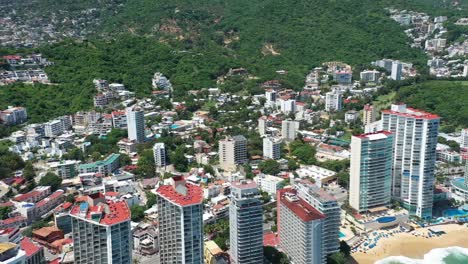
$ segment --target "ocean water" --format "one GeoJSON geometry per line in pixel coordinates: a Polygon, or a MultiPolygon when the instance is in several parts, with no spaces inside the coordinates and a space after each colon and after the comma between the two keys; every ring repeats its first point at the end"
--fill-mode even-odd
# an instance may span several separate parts
{"type": "Polygon", "coordinates": [[[376,262],[375,264],[468,264],[468,248],[454,247],[449,247],[447,248],[440,248],[431,250],[429,253],[425,254],[423,259],[414,259],[402,256],[394,256],[386,258],[376,262]]]}

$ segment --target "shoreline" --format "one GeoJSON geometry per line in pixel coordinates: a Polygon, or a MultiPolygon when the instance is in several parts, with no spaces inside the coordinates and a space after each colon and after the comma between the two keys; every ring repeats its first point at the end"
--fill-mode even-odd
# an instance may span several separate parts
{"type": "MultiPolygon", "coordinates": [[[[400,233],[391,237],[382,239],[378,242],[377,246],[369,250],[366,253],[358,252],[351,255],[358,264],[372,264],[379,260],[392,256],[402,256],[412,258],[422,259],[426,253],[436,248],[444,248],[454,246],[468,248],[468,229],[465,225],[451,224],[438,226],[446,233],[438,237],[428,238],[418,236],[408,233],[400,233]]],[[[419,234],[428,232],[428,228],[420,228],[411,232],[413,233],[417,233],[419,234]]]]}

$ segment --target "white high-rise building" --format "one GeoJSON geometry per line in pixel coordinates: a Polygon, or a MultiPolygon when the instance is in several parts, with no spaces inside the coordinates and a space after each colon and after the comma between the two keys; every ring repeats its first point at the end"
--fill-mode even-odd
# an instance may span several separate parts
{"type": "Polygon", "coordinates": [[[340,247],[340,241],[339,236],[341,221],[341,209],[335,197],[311,182],[307,180],[302,180],[294,184],[298,197],[304,200],[320,212],[325,215],[325,219],[323,219],[322,227],[322,251],[323,249],[322,257],[339,251],[340,247]]]}
{"type": "Polygon", "coordinates": [[[258,120],[258,128],[260,136],[262,136],[266,135],[267,131],[267,117],[265,116],[261,116],[258,120]]]}
{"type": "Polygon", "coordinates": [[[86,200],[73,207],[70,212],[72,228],[74,263],[79,264],[87,264],[91,263],[98,264],[132,264],[132,239],[130,223],[131,219],[130,209],[125,201],[120,201],[116,202],[106,201],[105,197],[100,193],[96,193],[86,197],[86,200]]]}
{"type": "Polygon", "coordinates": [[[408,209],[411,214],[416,215],[422,218],[432,216],[435,162],[436,158],[436,149],[440,119],[437,115],[406,107],[406,104],[392,105],[390,110],[386,110],[382,111],[382,129],[394,133],[394,148],[392,176],[392,194],[394,198],[402,202],[404,207],[408,209]]]}
{"type": "Polygon", "coordinates": [[[461,136],[460,147],[466,149],[468,149],[468,128],[465,128],[461,130],[461,136]]]}
{"type": "Polygon", "coordinates": [[[281,158],[281,146],[282,140],[279,138],[270,137],[266,137],[264,138],[263,139],[263,157],[267,159],[272,159],[276,160],[281,158]]]}
{"type": "Polygon", "coordinates": [[[296,111],[296,100],[291,99],[285,100],[280,99],[279,101],[280,103],[280,108],[281,112],[286,113],[284,114],[295,113],[296,111]]]}
{"type": "Polygon", "coordinates": [[[272,89],[269,89],[265,91],[266,102],[265,105],[267,107],[275,107],[276,103],[277,96],[277,92],[276,91],[272,89]]]}
{"type": "Polygon", "coordinates": [[[196,185],[186,183],[182,176],[177,176],[171,179],[171,185],[160,185],[156,191],[158,198],[157,202],[158,212],[159,232],[160,260],[161,263],[182,264],[203,264],[203,189],[196,185]]]}
{"type": "Polygon", "coordinates": [[[349,205],[359,212],[368,212],[379,208],[388,207],[391,202],[391,182],[392,178],[391,171],[393,159],[393,137],[392,133],[385,131],[374,133],[364,134],[352,137],[351,144],[350,178],[349,199],[349,205]]]}
{"type": "Polygon", "coordinates": [[[326,255],[323,255],[323,222],[325,216],[304,200],[298,197],[295,190],[289,189],[283,189],[278,192],[278,208],[277,217],[279,240],[279,246],[284,253],[290,258],[291,263],[300,264],[321,264],[325,263],[326,255]]]}
{"type": "Polygon", "coordinates": [[[157,167],[165,167],[166,165],[166,155],[165,144],[163,143],[155,143],[155,145],[153,147],[153,154],[156,168],[157,167]]]}
{"type": "Polygon", "coordinates": [[[256,183],[252,181],[242,181],[240,182],[233,182],[231,186],[231,202],[229,208],[230,234],[230,251],[231,263],[236,264],[254,264],[263,263],[263,214],[262,203],[256,183]]]}
{"type": "Polygon", "coordinates": [[[244,164],[248,162],[247,151],[247,140],[243,135],[238,135],[233,137],[227,137],[224,139],[219,141],[219,158],[220,166],[225,170],[230,171],[234,171],[237,165],[244,164]]]}
{"type": "Polygon", "coordinates": [[[340,111],[342,108],[342,94],[337,91],[332,91],[334,92],[330,92],[326,93],[326,99],[325,106],[325,110],[329,112],[334,111],[340,111]]]}
{"type": "Polygon", "coordinates": [[[402,79],[402,70],[403,66],[401,62],[399,61],[395,61],[392,63],[391,78],[391,79],[396,80],[398,80],[397,81],[402,79]]]}
{"type": "Polygon", "coordinates": [[[64,132],[63,127],[62,121],[57,119],[58,120],[55,120],[45,123],[44,129],[45,135],[45,137],[54,137],[59,135],[63,133],[64,132]]]}
{"type": "Polygon", "coordinates": [[[286,141],[287,142],[294,141],[296,138],[297,129],[299,128],[299,122],[291,120],[283,120],[282,123],[282,139],[286,141]]]}
{"type": "Polygon", "coordinates": [[[127,120],[128,138],[137,142],[137,143],[141,143],[145,141],[145,127],[144,114],[143,110],[137,107],[133,108],[127,108],[126,112],[127,120]]]}

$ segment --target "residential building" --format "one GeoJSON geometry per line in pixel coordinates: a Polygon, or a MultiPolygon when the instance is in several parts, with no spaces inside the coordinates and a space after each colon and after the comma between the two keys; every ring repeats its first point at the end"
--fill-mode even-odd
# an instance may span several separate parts
{"type": "Polygon", "coordinates": [[[45,136],[50,138],[55,137],[63,133],[64,131],[62,121],[57,119],[46,123],[45,124],[44,128],[45,136]]]}
{"type": "Polygon", "coordinates": [[[22,107],[8,107],[8,109],[1,111],[0,112],[0,122],[8,126],[21,124],[27,121],[27,115],[26,108],[22,107]]]}
{"type": "Polygon", "coordinates": [[[391,74],[390,78],[394,80],[398,81],[402,79],[402,74],[403,64],[399,61],[393,61],[391,70],[391,74]]]}
{"type": "Polygon", "coordinates": [[[84,198],[82,202],[71,209],[70,215],[72,219],[72,229],[74,260],[74,264],[88,264],[92,263],[97,264],[132,264],[132,239],[130,223],[131,219],[130,210],[125,201],[119,201],[115,202],[107,201],[101,193],[97,193],[84,198]]]}
{"type": "Polygon", "coordinates": [[[2,242],[4,243],[0,243],[0,263],[5,264],[26,264],[26,256],[25,251],[21,250],[20,246],[16,244],[9,242],[2,242]]]}
{"type": "Polygon", "coordinates": [[[108,175],[110,174],[119,168],[120,164],[119,160],[120,156],[120,154],[112,153],[105,159],[100,161],[92,162],[94,163],[81,164],[78,166],[78,170],[80,174],[85,173],[99,173],[102,175],[108,175]]]}
{"type": "Polygon", "coordinates": [[[153,147],[153,152],[155,164],[155,166],[160,168],[166,166],[166,155],[165,144],[163,143],[155,143],[155,145],[153,147]]]}
{"type": "Polygon", "coordinates": [[[133,230],[133,249],[140,253],[140,254],[145,256],[148,255],[153,255],[159,251],[159,242],[158,229],[153,225],[145,223],[141,223],[133,230]]]}
{"type": "Polygon", "coordinates": [[[465,128],[461,130],[461,135],[460,148],[464,149],[468,149],[468,128],[465,128]]]}
{"type": "Polygon", "coordinates": [[[283,187],[284,183],[284,179],[280,177],[265,174],[261,173],[253,178],[259,189],[273,196],[275,195],[277,191],[283,187]]]}
{"type": "Polygon", "coordinates": [[[20,194],[14,197],[13,200],[17,202],[35,203],[45,198],[51,194],[51,187],[49,186],[38,186],[29,192],[24,194],[20,194]]]}
{"type": "Polygon", "coordinates": [[[128,134],[128,138],[137,142],[137,143],[141,143],[145,141],[145,127],[144,114],[143,110],[137,107],[133,108],[127,108],[126,112],[127,124],[128,134]]]}
{"type": "Polygon", "coordinates": [[[219,141],[219,159],[221,167],[225,170],[231,171],[235,170],[237,165],[244,164],[248,162],[247,151],[247,140],[243,135],[238,135],[233,137],[227,137],[224,139],[219,141]]]}
{"type": "Polygon", "coordinates": [[[325,263],[326,256],[323,253],[322,237],[323,231],[323,221],[326,217],[303,199],[298,197],[295,190],[288,189],[284,189],[278,192],[277,208],[278,206],[277,217],[279,240],[279,246],[284,253],[288,256],[292,263],[303,264],[320,264],[325,263]]]}
{"type": "Polygon", "coordinates": [[[376,70],[365,70],[361,72],[360,73],[360,77],[361,81],[366,83],[369,82],[378,82],[378,81],[380,77],[380,72],[376,70]]]}
{"type": "Polygon", "coordinates": [[[229,208],[230,234],[230,251],[231,263],[236,264],[257,264],[263,262],[263,214],[262,203],[256,182],[250,181],[242,181],[240,182],[233,182],[231,186],[231,202],[229,208]]]}
{"type": "Polygon", "coordinates": [[[335,197],[311,182],[307,180],[301,180],[294,185],[297,192],[298,197],[304,200],[320,212],[325,215],[322,224],[322,251],[323,249],[322,257],[339,251],[340,247],[340,239],[339,239],[341,220],[341,209],[335,197]]]}
{"type": "Polygon", "coordinates": [[[265,106],[268,107],[275,107],[276,103],[277,96],[277,92],[275,90],[271,89],[267,89],[265,92],[266,101],[265,106]]]}
{"type": "Polygon", "coordinates": [[[340,111],[342,108],[342,94],[337,91],[332,91],[334,92],[327,92],[326,95],[325,110],[329,112],[336,111],[340,111]]]}
{"type": "Polygon", "coordinates": [[[126,112],[124,111],[113,111],[111,115],[112,115],[112,123],[114,128],[125,129],[127,128],[127,119],[126,112]]]}
{"type": "Polygon", "coordinates": [[[385,131],[379,131],[381,132],[364,134],[352,137],[351,144],[350,178],[349,199],[350,206],[360,213],[365,212],[372,212],[383,207],[388,207],[391,202],[391,183],[392,177],[391,173],[393,158],[393,137],[392,133],[385,131]]]}
{"type": "Polygon", "coordinates": [[[352,123],[357,121],[359,117],[359,112],[354,110],[350,110],[345,113],[345,122],[348,123],[352,123]]]}
{"type": "Polygon", "coordinates": [[[42,246],[37,245],[31,241],[31,239],[27,237],[24,237],[20,242],[20,247],[25,253],[26,257],[25,264],[41,264],[45,263],[44,250],[42,246]]]}
{"type": "Polygon", "coordinates": [[[422,218],[432,216],[434,174],[436,155],[436,149],[440,119],[437,115],[410,108],[404,104],[392,105],[390,110],[386,110],[382,111],[382,129],[394,133],[394,148],[392,178],[392,196],[396,199],[402,202],[404,207],[408,209],[411,214],[416,215],[422,218]]]}
{"type": "Polygon", "coordinates": [[[72,160],[63,160],[65,161],[55,162],[50,164],[50,166],[55,172],[58,176],[64,179],[73,178],[78,175],[78,166],[80,163],[80,161],[72,160]]]}
{"type": "Polygon", "coordinates": [[[298,127],[299,129],[299,122],[291,120],[283,120],[282,123],[282,139],[288,142],[294,141],[296,139],[297,131],[298,127]]]}
{"type": "Polygon", "coordinates": [[[160,185],[156,191],[158,197],[157,204],[158,210],[160,259],[161,263],[184,264],[203,264],[203,191],[201,187],[186,182],[182,176],[177,176],[171,179],[171,185],[160,185]]]}
{"type": "Polygon", "coordinates": [[[366,126],[371,124],[375,122],[376,120],[376,114],[375,107],[372,105],[367,104],[364,106],[363,113],[363,125],[366,126]]]}
{"type": "Polygon", "coordinates": [[[266,138],[263,138],[263,157],[266,159],[272,159],[277,160],[281,158],[281,145],[282,141],[281,138],[268,137],[264,137],[266,138]]]}
{"type": "Polygon", "coordinates": [[[284,114],[295,113],[296,111],[296,100],[291,99],[285,100],[281,100],[283,99],[279,100],[280,104],[280,108],[281,112],[286,113],[284,114]]]}
{"type": "Polygon", "coordinates": [[[337,82],[339,83],[337,84],[351,84],[352,82],[352,71],[348,70],[338,70],[333,73],[333,80],[337,82]]]}
{"type": "Polygon", "coordinates": [[[214,241],[210,240],[204,243],[204,258],[205,264],[229,264],[227,254],[223,252],[219,246],[214,242],[214,241]]]}
{"type": "Polygon", "coordinates": [[[262,136],[266,135],[267,131],[267,117],[265,116],[261,116],[258,120],[258,128],[260,136],[262,136]]]}

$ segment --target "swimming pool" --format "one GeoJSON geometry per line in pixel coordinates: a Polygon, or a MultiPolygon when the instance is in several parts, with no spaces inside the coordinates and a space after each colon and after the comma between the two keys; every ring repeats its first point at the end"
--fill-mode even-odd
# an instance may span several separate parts
{"type": "Polygon", "coordinates": [[[457,209],[448,209],[442,212],[445,217],[453,217],[468,216],[468,212],[463,210],[457,209]]]}
{"type": "Polygon", "coordinates": [[[385,217],[381,217],[377,219],[377,222],[382,223],[388,223],[392,222],[396,220],[396,217],[391,216],[387,216],[385,217]]]}
{"type": "Polygon", "coordinates": [[[180,126],[176,124],[173,124],[169,127],[173,130],[174,130],[180,127],[180,126]]]}
{"type": "Polygon", "coordinates": [[[339,233],[339,238],[343,238],[347,236],[344,234],[345,233],[340,232],[339,233]]]}

